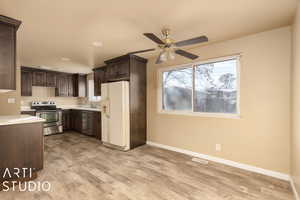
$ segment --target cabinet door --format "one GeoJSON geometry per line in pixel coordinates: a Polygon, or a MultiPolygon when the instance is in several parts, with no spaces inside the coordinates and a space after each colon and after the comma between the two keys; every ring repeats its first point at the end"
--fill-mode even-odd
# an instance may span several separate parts
{"type": "Polygon", "coordinates": [[[54,72],[46,72],[46,86],[49,87],[56,87],[56,73],[54,72]]]}
{"type": "Polygon", "coordinates": [[[117,65],[115,64],[111,64],[107,66],[106,74],[107,78],[108,81],[112,81],[117,79],[117,70],[118,72],[117,65]]]}
{"type": "Polygon", "coordinates": [[[93,112],[87,111],[81,111],[82,121],[82,133],[86,135],[93,136],[93,112]]]}
{"type": "Polygon", "coordinates": [[[72,110],[70,111],[71,121],[70,119],[71,124],[70,122],[71,128],[70,126],[71,129],[76,131],[76,129],[77,115],[76,110],[72,110]]]}
{"type": "Polygon", "coordinates": [[[106,70],[107,68],[106,67],[102,67],[97,69],[94,71],[94,95],[97,96],[101,96],[101,84],[106,82],[106,70]]]}
{"type": "Polygon", "coordinates": [[[70,110],[70,128],[71,130],[75,130],[75,114],[74,110],[70,110]]]}
{"type": "Polygon", "coordinates": [[[101,112],[94,112],[93,115],[93,134],[97,139],[101,140],[101,112]]]}
{"type": "Polygon", "coordinates": [[[15,90],[16,88],[16,81],[15,74],[16,76],[15,57],[15,43],[16,43],[15,39],[16,37],[15,28],[12,26],[1,23],[0,24],[0,76],[0,89],[11,90],[15,90]]]}
{"type": "Polygon", "coordinates": [[[127,80],[129,80],[129,61],[123,61],[121,62],[115,63],[108,65],[107,70],[106,77],[107,75],[107,80],[110,81],[127,80]]]}
{"type": "Polygon", "coordinates": [[[87,75],[79,74],[74,74],[73,77],[73,84],[74,90],[73,88],[74,94],[74,96],[77,97],[86,97],[87,95],[87,75]]]}
{"type": "Polygon", "coordinates": [[[82,123],[82,112],[80,111],[75,111],[75,119],[74,123],[75,122],[74,126],[74,130],[80,133],[82,133],[82,128],[83,130],[82,123]]]}
{"type": "Polygon", "coordinates": [[[66,74],[60,73],[62,74],[58,74],[56,80],[56,96],[61,96],[65,97],[68,96],[69,91],[68,76],[66,74]]]}
{"type": "Polygon", "coordinates": [[[21,96],[32,96],[32,73],[33,72],[29,71],[22,70],[21,73],[21,96]]]}
{"type": "Polygon", "coordinates": [[[129,73],[129,68],[130,70],[129,63],[128,61],[125,62],[121,62],[117,64],[117,77],[120,79],[129,79],[130,74],[129,73]]]}
{"type": "Polygon", "coordinates": [[[73,76],[72,75],[68,75],[67,79],[68,83],[68,96],[73,97],[74,95],[74,85],[73,76]]]}
{"type": "Polygon", "coordinates": [[[87,134],[88,130],[88,113],[83,111],[81,112],[81,116],[82,122],[81,120],[82,128],[82,132],[83,134],[87,134]]]}
{"type": "Polygon", "coordinates": [[[87,95],[87,75],[78,75],[78,97],[86,97],[87,95]]]}
{"type": "Polygon", "coordinates": [[[46,86],[46,72],[44,71],[34,71],[33,74],[33,86],[46,86]]]}
{"type": "Polygon", "coordinates": [[[70,117],[70,111],[68,110],[63,110],[63,118],[62,116],[63,130],[65,131],[70,130],[71,126],[69,125],[71,124],[70,117]]]}

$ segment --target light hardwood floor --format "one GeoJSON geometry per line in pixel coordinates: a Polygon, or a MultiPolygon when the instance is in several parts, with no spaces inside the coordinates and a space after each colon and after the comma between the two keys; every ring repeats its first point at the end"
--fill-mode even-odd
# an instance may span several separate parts
{"type": "Polygon", "coordinates": [[[215,163],[202,164],[197,162],[193,162],[191,157],[182,154],[161,149],[145,145],[128,152],[121,152],[103,147],[100,142],[93,138],[87,137],[73,132],[45,137],[45,167],[36,181],[49,181],[52,185],[51,192],[0,192],[0,200],[46,200],[50,199],[57,200],[149,200],[267,200],[293,200],[291,188],[288,182],[283,181],[234,168],[215,163]]]}

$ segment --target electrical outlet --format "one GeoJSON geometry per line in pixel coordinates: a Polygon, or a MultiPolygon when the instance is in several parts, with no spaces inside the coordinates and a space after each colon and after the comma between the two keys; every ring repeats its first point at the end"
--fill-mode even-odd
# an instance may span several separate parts
{"type": "Polygon", "coordinates": [[[215,148],[217,152],[218,151],[221,151],[222,149],[222,145],[220,144],[216,144],[215,148]]]}
{"type": "Polygon", "coordinates": [[[10,104],[14,104],[15,102],[15,98],[8,98],[8,103],[10,104]]]}

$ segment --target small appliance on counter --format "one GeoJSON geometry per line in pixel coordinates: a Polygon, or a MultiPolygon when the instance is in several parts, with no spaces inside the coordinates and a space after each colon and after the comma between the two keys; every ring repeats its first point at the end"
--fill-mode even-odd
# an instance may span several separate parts
{"type": "Polygon", "coordinates": [[[44,130],[43,128],[44,135],[50,135],[63,132],[62,119],[62,111],[61,109],[57,109],[56,104],[55,102],[51,101],[33,101],[30,108],[36,110],[36,116],[42,118],[46,120],[44,123],[44,130]]]}

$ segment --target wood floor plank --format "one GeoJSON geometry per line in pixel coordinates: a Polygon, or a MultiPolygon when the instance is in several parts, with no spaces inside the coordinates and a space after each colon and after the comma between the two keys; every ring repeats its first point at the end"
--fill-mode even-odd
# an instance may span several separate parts
{"type": "Polygon", "coordinates": [[[72,132],[45,137],[45,167],[36,181],[48,181],[52,184],[52,188],[50,192],[0,192],[0,199],[3,200],[46,200],[50,199],[57,200],[174,200],[293,200],[291,187],[288,182],[216,163],[213,162],[203,163],[194,162],[190,156],[145,145],[128,152],[122,152],[104,147],[98,140],[72,132]]]}

